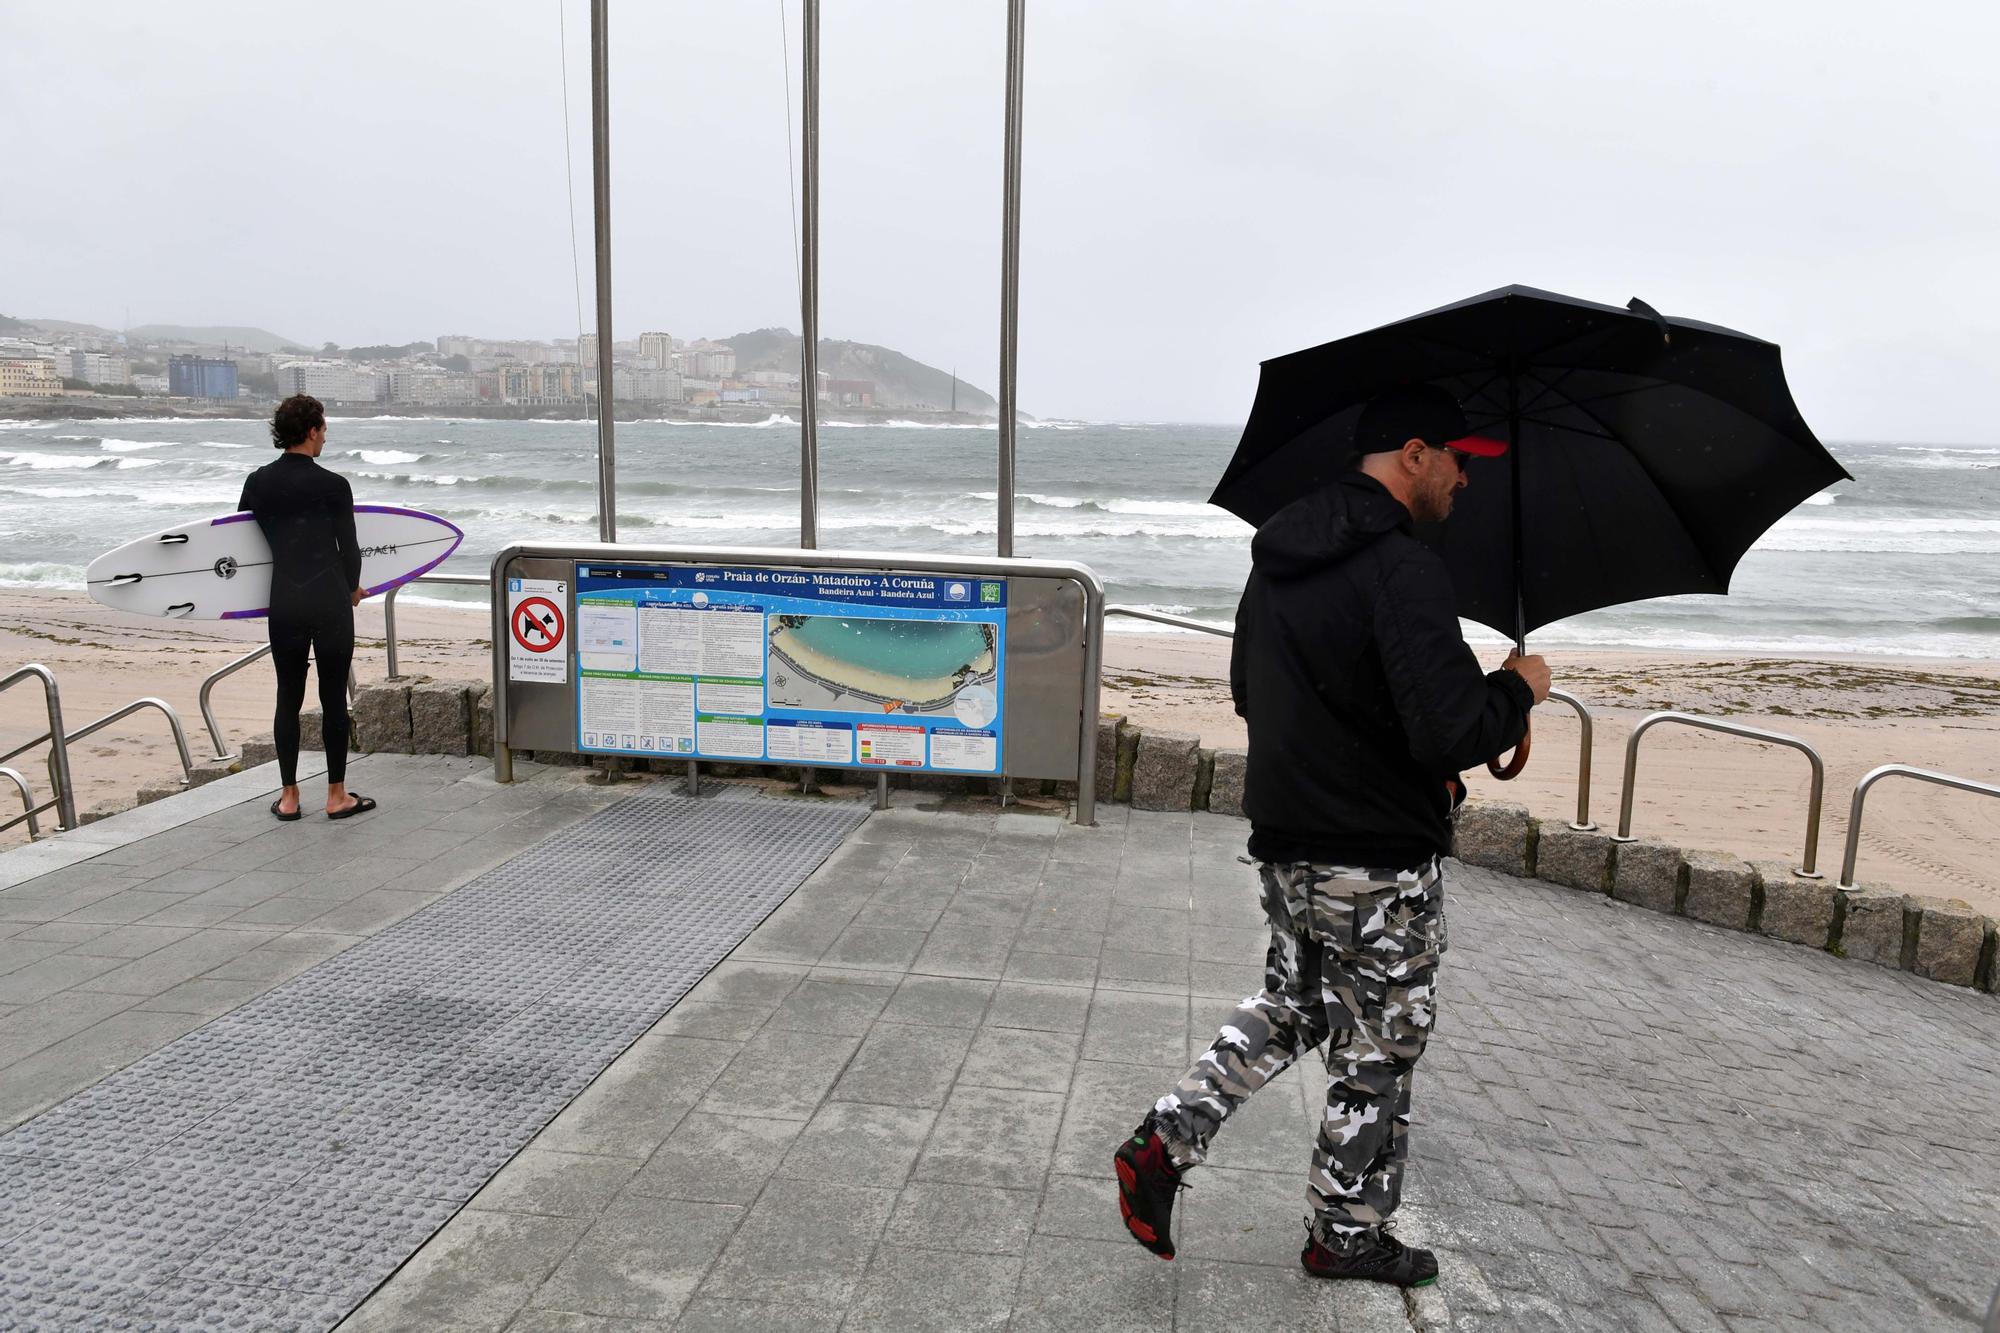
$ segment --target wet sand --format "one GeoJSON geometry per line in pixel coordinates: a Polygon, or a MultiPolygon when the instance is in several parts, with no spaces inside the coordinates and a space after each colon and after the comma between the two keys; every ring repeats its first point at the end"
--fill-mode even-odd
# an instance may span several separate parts
{"type": "MultiPolygon", "coordinates": [[[[1626,737],[1645,713],[1672,707],[1797,735],[1819,749],[1827,768],[1819,866],[1831,876],[1839,870],[1849,795],[1858,776],[1880,763],[1905,762],[1987,782],[2000,782],[2000,663],[1937,659],[1726,659],[1707,654],[1550,651],[1557,685],[1585,700],[1594,715],[1592,818],[1607,829],[1616,825],[1626,737]]],[[[56,671],[70,730],[145,694],[162,697],[180,712],[196,760],[214,753],[196,705],[203,676],[264,642],[263,623],[168,622],[113,612],[72,591],[0,590],[0,666],[40,662],[56,671]]],[[[1641,748],[1633,832],[1756,859],[1798,859],[1802,850],[1809,782],[1806,759],[1788,749],[1666,725],[1649,732],[1641,748]]],[[[1870,793],[1858,878],[1954,899],[2000,917],[2000,801],[1891,778],[1870,793]]],[[[1241,746],[1245,736],[1228,700],[1226,639],[1114,632],[1107,637],[1104,706],[1145,726],[1193,732],[1208,746],[1241,746]]],[[[149,710],[120,722],[70,748],[81,809],[171,777],[177,768],[163,718],[149,710]]],[[[1511,784],[1472,774],[1473,799],[1523,804],[1544,818],[1574,819],[1579,729],[1574,713],[1553,703],[1536,710],[1535,751],[1526,773],[1511,784]]],[[[491,651],[484,612],[404,604],[398,607],[402,671],[463,679],[488,676],[491,651]]],[[[270,731],[272,672],[260,661],[219,684],[213,694],[216,717],[231,745],[270,731]]],[[[0,751],[46,728],[40,691],[25,683],[0,694],[0,751]]],[[[370,601],[358,612],[356,672],[364,683],[385,674],[380,602],[370,601]]],[[[10,762],[46,793],[41,748],[10,762]]],[[[25,839],[18,827],[0,835],[0,847],[25,839]]],[[[10,787],[0,791],[0,809],[15,801],[10,787]]]]}

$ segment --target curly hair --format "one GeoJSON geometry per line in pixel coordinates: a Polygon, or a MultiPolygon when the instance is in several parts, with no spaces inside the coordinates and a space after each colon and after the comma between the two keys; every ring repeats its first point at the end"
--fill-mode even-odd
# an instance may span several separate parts
{"type": "Polygon", "coordinates": [[[323,406],[319,400],[309,395],[297,394],[284,400],[275,411],[270,428],[274,446],[279,449],[288,449],[303,443],[312,430],[325,427],[326,421],[323,406]]]}

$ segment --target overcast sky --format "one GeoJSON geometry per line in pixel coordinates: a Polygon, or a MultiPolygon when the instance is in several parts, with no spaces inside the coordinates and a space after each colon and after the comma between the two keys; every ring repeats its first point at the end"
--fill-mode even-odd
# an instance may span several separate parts
{"type": "MultiPolygon", "coordinates": [[[[1779,341],[1804,415],[1826,439],[1990,440],[2000,365],[1999,5],[1831,0],[1362,4],[1129,0],[1029,0],[1021,312],[1021,399],[1029,412],[1108,419],[1240,421],[1263,359],[1514,281],[1706,319],[1779,341]]],[[[12,4],[0,53],[0,312],[98,322],[259,325],[311,343],[402,342],[448,332],[546,338],[575,335],[556,1],[12,4]]],[[[992,388],[997,357],[1005,0],[831,0],[823,10],[822,334],[891,345],[992,388]]],[[[686,338],[798,323],[779,0],[662,4],[612,0],[613,289],[619,338],[658,328],[686,338]]],[[[586,319],[591,303],[588,3],[566,0],[578,233],[586,319]]],[[[795,69],[800,0],[787,0],[795,69]]]]}

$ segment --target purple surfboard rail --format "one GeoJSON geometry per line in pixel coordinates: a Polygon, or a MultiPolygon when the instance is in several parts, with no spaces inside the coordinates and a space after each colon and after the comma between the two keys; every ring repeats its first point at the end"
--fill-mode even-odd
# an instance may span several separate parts
{"type": "MultiPolygon", "coordinates": [[[[398,588],[434,570],[453,554],[463,540],[463,531],[450,521],[423,511],[397,506],[359,503],[354,506],[354,512],[405,516],[423,519],[449,529],[453,536],[450,545],[434,559],[411,572],[363,590],[364,597],[373,596],[398,588]]],[[[267,608],[226,612],[218,619],[245,619],[268,617],[267,608]]],[[[212,520],[211,527],[255,519],[250,511],[240,511],[212,520]]]]}

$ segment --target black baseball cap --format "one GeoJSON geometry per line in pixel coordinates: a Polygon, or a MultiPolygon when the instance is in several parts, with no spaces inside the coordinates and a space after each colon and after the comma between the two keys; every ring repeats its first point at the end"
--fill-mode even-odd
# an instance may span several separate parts
{"type": "Polygon", "coordinates": [[[1408,440],[1417,439],[1436,447],[1447,447],[1466,454],[1489,458],[1504,455],[1508,446],[1502,441],[1470,434],[1464,411],[1453,394],[1435,385],[1417,384],[1394,387],[1367,400],[1355,426],[1354,445],[1356,452],[1364,454],[1400,449],[1408,440]]]}

